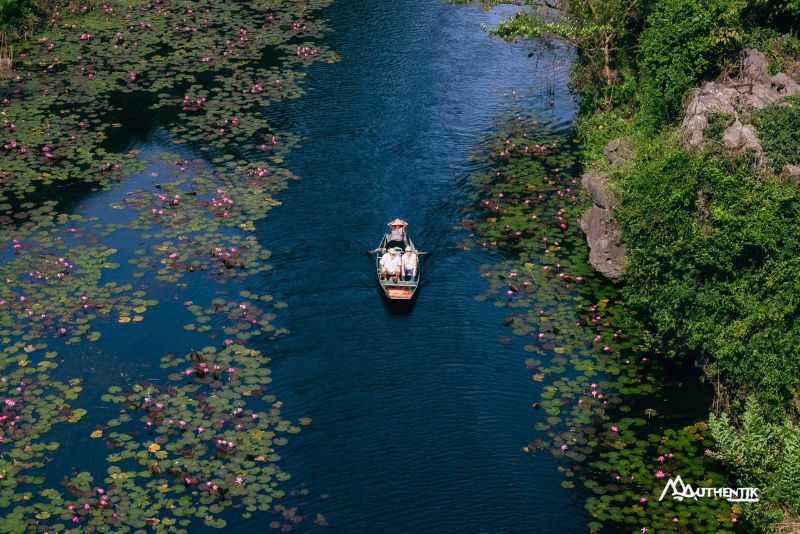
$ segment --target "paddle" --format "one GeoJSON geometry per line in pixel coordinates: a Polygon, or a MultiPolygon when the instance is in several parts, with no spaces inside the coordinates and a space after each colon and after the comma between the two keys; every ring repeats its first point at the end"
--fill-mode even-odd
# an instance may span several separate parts
{"type": "MultiPolygon", "coordinates": [[[[378,248],[376,249],[370,250],[365,253],[370,254],[375,254],[379,252],[386,252],[386,250],[384,249],[378,248]]],[[[432,251],[419,251],[415,254],[420,255],[429,255],[433,253],[432,251]]]]}

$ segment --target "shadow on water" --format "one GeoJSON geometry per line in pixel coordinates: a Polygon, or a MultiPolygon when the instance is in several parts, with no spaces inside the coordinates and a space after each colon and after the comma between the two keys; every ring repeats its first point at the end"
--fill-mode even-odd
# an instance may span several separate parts
{"type": "Polygon", "coordinates": [[[412,299],[408,301],[392,300],[385,297],[379,287],[378,289],[379,296],[382,300],[385,308],[388,313],[392,315],[411,315],[413,312],[415,303],[418,297],[417,295],[412,299]]]}

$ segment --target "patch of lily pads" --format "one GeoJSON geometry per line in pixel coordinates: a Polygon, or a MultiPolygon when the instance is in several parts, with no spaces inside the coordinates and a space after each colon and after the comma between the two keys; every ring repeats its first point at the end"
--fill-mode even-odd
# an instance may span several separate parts
{"type": "Polygon", "coordinates": [[[275,313],[268,310],[267,306],[278,308],[284,307],[285,303],[281,301],[274,302],[272,295],[256,295],[246,290],[239,293],[240,300],[228,301],[223,298],[214,298],[208,307],[204,308],[196,302],[188,301],[185,304],[194,317],[194,322],[185,324],[183,329],[200,332],[209,332],[209,336],[213,339],[222,336],[229,336],[233,339],[244,342],[256,336],[268,333],[272,339],[289,332],[285,329],[276,327],[271,323],[276,317],[275,313]]]}
{"type": "Polygon", "coordinates": [[[505,322],[518,341],[505,336],[500,342],[517,343],[540,396],[532,406],[538,435],[522,448],[526,452],[543,449],[563,460],[564,487],[582,486],[587,494],[586,508],[594,520],[587,526],[592,532],[614,527],[645,532],[726,532],[740,528],[741,509],[722,499],[674,500],[670,496],[658,500],[668,479],[677,475],[694,486],[726,486],[725,470],[710,452],[714,446],[704,421],[674,423],[658,410],[669,405],[670,385],[662,383],[663,364],[652,355],[646,331],[622,300],[617,289],[594,273],[588,263],[588,248],[576,221],[587,202],[579,187],[575,151],[568,137],[553,131],[536,119],[521,114],[505,118],[473,156],[478,171],[473,178],[475,205],[469,209],[463,224],[469,235],[465,244],[501,251],[502,261],[482,267],[488,288],[476,298],[510,310],[505,322]]]}
{"type": "MultiPolygon", "coordinates": [[[[96,342],[105,330],[147,321],[147,311],[160,303],[153,293],[181,295],[188,288],[226,282],[241,287],[248,278],[267,270],[270,254],[251,233],[277,201],[274,197],[295,177],[279,165],[298,139],[290,133],[274,131],[263,112],[273,102],[300,97],[304,67],[316,61],[335,61],[337,56],[317,41],[329,28],[315,14],[331,0],[205,4],[186,0],[148,0],[139,2],[78,3],[68,7],[57,25],[28,42],[15,45],[14,75],[0,86],[0,238],[0,272],[5,282],[0,289],[0,506],[4,509],[0,530],[9,532],[116,531],[190,532],[202,525],[223,528],[232,511],[244,518],[270,509],[278,514],[272,526],[285,532],[304,519],[299,509],[279,501],[297,492],[287,486],[290,475],[279,468],[279,450],[309,419],[291,422],[281,417],[281,402],[268,393],[268,358],[245,344],[263,333],[273,338],[286,332],[270,324],[283,303],[247,292],[203,303],[185,302],[195,321],[174,326],[196,332],[205,348],[162,357],[163,380],[141,379],[110,387],[102,400],[119,412],[109,419],[87,407],[81,379],[65,377],[55,347],[96,342]],[[76,454],[53,439],[60,426],[81,422],[94,428],[86,438],[102,441],[110,452],[92,471],[56,476],[47,467],[57,455],[76,454]],[[175,150],[145,157],[126,146],[124,117],[131,117],[130,103],[137,102],[175,150]],[[111,207],[126,210],[130,224],[112,223],[71,213],[68,200],[93,189],[124,189],[124,199],[111,207]],[[154,184],[136,189],[126,188],[126,179],[150,171],[154,184]],[[130,247],[131,236],[143,245],[132,254],[119,251],[130,247]]],[[[327,524],[320,513],[314,522],[327,524]]]]}

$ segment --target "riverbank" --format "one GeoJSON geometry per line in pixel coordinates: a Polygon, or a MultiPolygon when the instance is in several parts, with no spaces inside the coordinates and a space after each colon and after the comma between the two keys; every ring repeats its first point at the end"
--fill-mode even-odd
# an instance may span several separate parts
{"type": "Polygon", "coordinates": [[[476,298],[507,310],[506,322],[512,336],[499,341],[517,347],[540,397],[531,405],[536,430],[545,436],[533,438],[522,450],[532,455],[546,450],[561,460],[562,487],[589,490],[585,506],[592,518],[587,526],[592,532],[612,528],[641,531],[733,532],[742,529],[741,509],[723,500],[678,501],[659,498],[667,480],[677,476],[706,485],[725,485],[726,475],[721,463],[706,452],[713,444],[702,404],[710,399],[695,382],[698,375],[672,369],[657,357],[644,325],[619,288],[595,273],[587,262],[588,246],[576,220],[587,204],[580,194],[578,148],[568,134],[553,132],[547,121],[522,113],[506,118],[475,157],[486,170],[472,179],[479,192],[474,213],[463,222],[477,246],[500,251],[505,261],[484,267],[483,274],[490,286],[476,298]]]}
{"type": "Polygon", "coordinates": [[[656,1],[609,5],[597,12],[584,2],[572,3],[568,16],[555,23],[543,23],[540,15],[525,13],[494,30],[506,38],[549,35],[572,41],[583,55],[573,77],[584,97],[578,132],[582,164],[587,170],[601,173],[614,200],[610,209],[628,260],[621,291],[628,303],[640,312],[659,355],[693,364],[698,357],[717,394],[708,420],[714,443],[707,454],[724,461],[732,476],[724,485],[760,488],[760,502],[735,506],[759,531],[792,526],[800,510],[797,413],[799,312],[797,273],[800,192],[792,165],[797,165],[796,141],[781,134],[797,125],[797,103],[791,98],[783,100],[797,76],[797,12],[778,4],[748,5],[724,1],[705,3],[688,0],[680,2],[656,1]],[[708,139],[700,145],[687,140],[683,110],[690,93],[705,80],[718,78],[718,87],[780,74],[786,81],[776,87],[783,95],[750,102],[744,97],[713,109],[700,131],[708,139]],[[612,166],[607,158],[609,142],[619,140],[625,148],[626,158],[612,166]],[[744,50],[754,47],[767,55],[756,73],[748,67],[744,50]],[[600,32],[587,31],[591,24],[606,23],[600,32]],[[761,138],[763,145],[753,145],[752,137],[761,138]]]}

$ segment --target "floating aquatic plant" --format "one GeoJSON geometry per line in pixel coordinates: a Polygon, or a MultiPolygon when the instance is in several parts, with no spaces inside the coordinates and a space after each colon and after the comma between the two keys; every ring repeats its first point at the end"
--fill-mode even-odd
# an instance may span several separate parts
{"type": "Polygon", "coordinates": [[[185,326],[199,336],[210,336],[217,344],[179,358],[167,355],[162,362],[170,383],[149,381],[131,371],[127,382],[110,388],[103,399],[119,410],[112,419],[102,418],[85,403],[82,379],[62,376],[70,369],[52,348],[100,341],[102,332],[130,328],[147,321],[149,309],[160,304],[155,293],[178,296],[191,284],[242,281],[268,268],[269,252],[249,233],[278,201],[273,198],[294,177],[279,165],[297,137],[273,129],[262,112],[271,103],[301,96],[302,68],[315,61],[335,61],[335,55],[317,40],[328,28],[313,15],[330,1],[228,3],[210,6],[179,0],[150,0],[136,3],[112,2],[70,7],[57,26],[23,46],[12,77],[0,89],[0,226],[3,286],[0,290],[0,396],[0,452],[0,502],[6,513],[0,520],[0,531],[125,531],[148,528],[158,532],[190,531],[199,524],[223,528],[225,511],[234,507],[246,517],[272,508],[280,514],[279,528],[286,530],[303,518],[297,508],[274,503],[285,496],[288,474],[280,470],[278,450],[300,426],[280,418],[281,403],[265,392],[270,380],[266,357],[242,344],[260,334],[279,335],[285,331],[272,325],[271,297],[242,293],[238,299],[185,304],[196,320],[185,326]],[[45,466],[76,452],[47,437],[67,423],[86,428],[87,439],[104,443],[108,450],[107,462],[61,479],[45,466]],[[100,188],[124,190],[117,223],[71,214],[66,199],[100,188]],[[146,154],[129,148],[127,121],[149,120],[169,136],[170,153],[146,154]],[[125,187],[130,175],[148,173],[159,182],[136,189],[125,187]],[[134,270],[119,267],[127,260],[134,270]]]}
{"type": "MultiPolygon", "coordinates": [[[[469,244],[502,250],[506,260],[481,268],[489,288],[476,298],[510,310],[505,324],[522,340],[519,344],[533,381],[539,383],[539,399],[533,405],[539,435],[523,448],[526,452],[545,448],[564,461],[565,487],[583,486],[589,495],[585,506],[594,519],[589,527],[593,532],[614,525],[646,532],[681,531],[718,532],[735,529],[740,511],[724,500],[705,499],[690,501],[658,500],[667,478],[678,475],[698,486],[724,486],[725,476],[719,464],[703,452],[713,446],[704,422],[676,425],[661,417],[652,403],[664,403],[666,395],[657,380],[662,366],[651,358],[645,331],[614,287],[596,275],[588,264],[588,248],[576,222],[585,202],[579,190],[574,154],[568,137],[553,132],[536,120],[518,114],[503,121],[498,132],[489,137],[473,158],[482,170],[473,177],[476,204],[464,222],[469,244]]],[[[513,343],[508,337],[500,342],[513,343]]]]}

